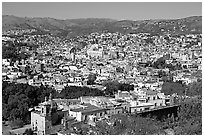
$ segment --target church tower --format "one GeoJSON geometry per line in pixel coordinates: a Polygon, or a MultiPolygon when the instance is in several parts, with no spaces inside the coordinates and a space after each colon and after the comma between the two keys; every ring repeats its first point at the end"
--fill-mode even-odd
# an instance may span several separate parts
{"type": "Polygon", "coordinates": [[[56,113],[57,108],[57,104],[53,101],[52,96],[52,94],[51,93],[48,100],[46,96],[44,102],[39,104],[39,106],[35,107],[33,111],[32,109],[31,116],[31,124],[32,128],[34,131],[35,132],[39,135],[48,135],[52,133],[52,117],[54,113],[56,113]]]}
{"type": "Polygon", "coordinates": [[[49,107],[46,109],[48,109],[47,113],[45,117],[45,135],[47,135],[51,133],[52,123],[52,117],[53,111],[52,113],[53,109],[53,105],[52,94],[51,92],[49,98],[48,102],[49,106],[48,104],[49,107]]]}

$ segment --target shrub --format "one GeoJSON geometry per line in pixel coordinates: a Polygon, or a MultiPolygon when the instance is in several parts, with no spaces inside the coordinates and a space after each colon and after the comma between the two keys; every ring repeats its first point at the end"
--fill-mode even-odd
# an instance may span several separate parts
{"type": "Polygon", "coordinates": [[[23,127],[24,124],[22,120],[20,119],[15,119],[17,120],[13,120],[9,122],[10,127],[13,129],[19,128],[23,127]]]}
{"type": "Polygon", "coordinates": [[[24,135],[33,135],[34,133],[30,127],[28,130],[27,128],[23,134],[24,135]]]}

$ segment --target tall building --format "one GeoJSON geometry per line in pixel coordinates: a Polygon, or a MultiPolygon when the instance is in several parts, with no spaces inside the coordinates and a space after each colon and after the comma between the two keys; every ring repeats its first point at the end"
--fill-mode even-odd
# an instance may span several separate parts
{"type": "Polygon", "coordinates": [[[76,56],[75,58],[76,52],[76,48],[72,48],[70,51],[70,55],[71,55],[72,62],[76,63],[76,56]]]}

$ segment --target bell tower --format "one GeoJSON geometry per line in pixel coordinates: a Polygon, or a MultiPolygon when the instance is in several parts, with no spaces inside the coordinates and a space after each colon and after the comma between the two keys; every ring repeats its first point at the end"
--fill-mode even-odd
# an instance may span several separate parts
{"type": "Polygon", "coordinates": [[[53,111],[52,113],[53,110],[53,106],[52,93],[50,93],[48,101],[49,102],[48,105],[49,103],[49,108],[47,112],[47,115],[45,117],[45,135],[47,135],[51,133],[52,123],[52,115],[53,111]]]}
{"type": "Polygon", "coordinates": [[[52,123],[52,111],[53,107],[52,94],[50,94],[48,101],[46,96],[45,99],[45,101],[42,107],[42,111],[41,112],[43,113],[41,113],[44,118],[44,130],[42,134],[45,135],[49,135],[51,133],[52,123]]]}

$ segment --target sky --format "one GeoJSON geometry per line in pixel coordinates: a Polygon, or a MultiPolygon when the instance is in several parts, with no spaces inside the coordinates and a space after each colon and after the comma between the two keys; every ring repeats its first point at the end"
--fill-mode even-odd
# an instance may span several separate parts
{"type": "Polygon", "coordinates": [[[77,3],[71,2],[2,2],[2,15],[12,15],[22,17],[49,17],[59,19],[64,19],[87,18],[109,18],[119,20],[136,20],[157,19],[174,19],[183,18],[191,16],[202,16],[202,2],[97,2],[93,3],[89,2],[75,2],[77,3]]]}

